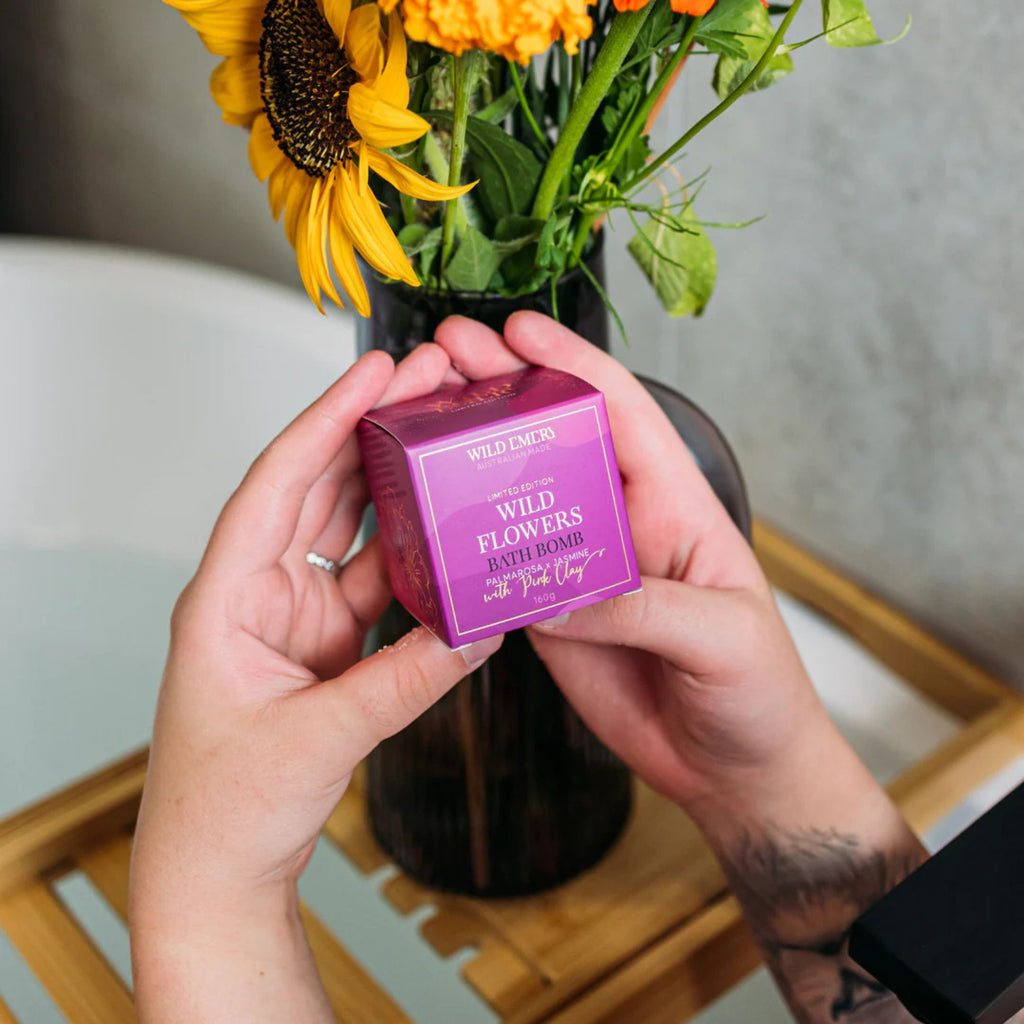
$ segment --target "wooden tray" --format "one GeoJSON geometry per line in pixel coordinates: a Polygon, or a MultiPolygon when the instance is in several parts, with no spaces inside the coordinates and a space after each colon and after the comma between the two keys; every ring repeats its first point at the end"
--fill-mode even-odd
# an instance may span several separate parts
{"type": "MultiPolygon", "coordinates": [[[[383,884],[383,896],[403,914],[425,905],[435,910],[421,925],[425,937],[442,958],[469,946],[477,951],[461,970],[465,980],[506,1022],[574,1024],[683,1021],[723,993],[759,963],[758,953],[714,860],[690,821],[675,807],[640,784],[634,814],[622,840],[597,868],[554,892],[525,900],[487,902],[433,893],[400,873],[383,884]]],[[[72,1024],[115,1024],[136,1019],[129,991],[54,890],[55,881],[80,868],[119,916],[126,918],[131,831],[144,779],[147,754],[144,750],[0,823],[0,925],[72,1024]]],[[[761,523],[754,536],[758,553],[772,583],[830,618],[893,671],[964,723],[958,734],[891,784],[890,792],[916,829],[924,830],[959,803],[988,776],[1024,752],[1024,701],[994,678],[761,523]]],[[[304,908],[310,940],[338,1019],[359,1024],[410,1020],[308,907],[304,908]]],[[[362,790],[354,784],[326,825],[325,834],[363,873],[372,872],[387,862],[365,827],[362,790]]],[[[0,998],[0,1024],[16,1020],[0,998]]]]}

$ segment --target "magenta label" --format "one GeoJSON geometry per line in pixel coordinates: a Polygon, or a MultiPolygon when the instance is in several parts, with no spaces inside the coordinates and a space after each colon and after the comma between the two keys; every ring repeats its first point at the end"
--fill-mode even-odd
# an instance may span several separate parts
{"type": "Polygon", "coordinates": [[[599,397],[595,400],[545,412],[444,441],[415,449],[413,471],[422,489],[423,529],[436,555],[437,591],[457,643],[525,625],[639,586],[614,454],[599,397]]]}

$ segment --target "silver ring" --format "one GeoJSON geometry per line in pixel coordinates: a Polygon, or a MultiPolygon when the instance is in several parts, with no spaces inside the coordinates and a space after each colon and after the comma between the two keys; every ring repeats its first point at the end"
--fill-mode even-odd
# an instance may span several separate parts
{"type": "Polygon", "coordinates": [[[306,560],[308,564],[322,569],[328,572],[334,577],[338,577],[342,569],[342,562],[330,559],[311,551],[306,554],[306,560]]]}

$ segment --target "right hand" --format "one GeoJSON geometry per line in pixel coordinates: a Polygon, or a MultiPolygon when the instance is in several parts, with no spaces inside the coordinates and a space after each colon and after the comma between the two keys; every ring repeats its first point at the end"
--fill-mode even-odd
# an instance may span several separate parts
{"type": "Polygon", "coordinates": [[[605,394],[643,586],[642,591],[597,604],[530,631],[536,650],[587,725],[650,784],[697,814],[709,801],[719,809],[732,795],[734,811],[752,803],[761,806],[798,778],[805,781],[825,750],[832,760],[843,745],[816,696],[751,549],[721,505],[673,427],[636,378],[617,361],[545,316],[524,311],[508,319],[504,338],[480,324],[463,318],[449,318],[436,331],[436,340],[449,354],[455,367],[449,379],[480,379],[534,364],[556,367],[587,380],[605,394]]]}
{"type": "Polygon", "coordinates": [[[544,316],[519,312],[505,324],[505,340],[473,321],[448,319],[436,335],[463,377],[484,378],[532,363],[572,372],[600,389],[606,398],[644,590],[572,612],[564,624],[530,630],[534,645],[568,698],[593,731],[647,781],[687,809],[716,854],[796,1018],[808,1022],[881,1020],[910,1024],[910,1017],[892,997],[848,958],[845,941],[852,921],[926,856],[924,851],[884,792],[838,733],[816,697],[751,549],[730,520],[670,423],[636,379],[619,363],[544,316]]]}

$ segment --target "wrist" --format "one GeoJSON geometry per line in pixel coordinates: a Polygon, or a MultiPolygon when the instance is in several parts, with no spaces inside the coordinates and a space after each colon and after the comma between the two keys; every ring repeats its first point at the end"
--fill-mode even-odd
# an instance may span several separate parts
{"type": "Polygon", "coordinates": [[[835,827],[875,830],[874,819],[883,819],[888,830],[893,816],[899,817],[887,795],[824,712],[799,731],[799,738],[769,762],[741,766],[719,776],[716,785],[682,805],[714,848],[730,841],[739,832],[749,833],[771,828],[835,827]]]}
{"type": "Polygon", "coordinates": [[[253,958],[288,947],[300,947],[304,942],[297,890],[294,883],[278,883],[245,891],[241,889],[201,896],[195,893],[184,894],[179,887],[163,884],[156,878],[146,878],[144,883],[132,878],[130,921],[133,956],[136,966],[173,970],[214,953],[219,961],[251,962],[253,958]]]}
{"type": "Polygon", "coordinates": [[[288,1019],[332,1021],[304,932],[295,883],[280,883],[249,892],[247,899],[236,893],[211,905],[136,896],[133,891],[131,914],[132,961],[136,996],[141,1020],[149,1024],[194,1020],[253,1024],[288,1019]]]}

